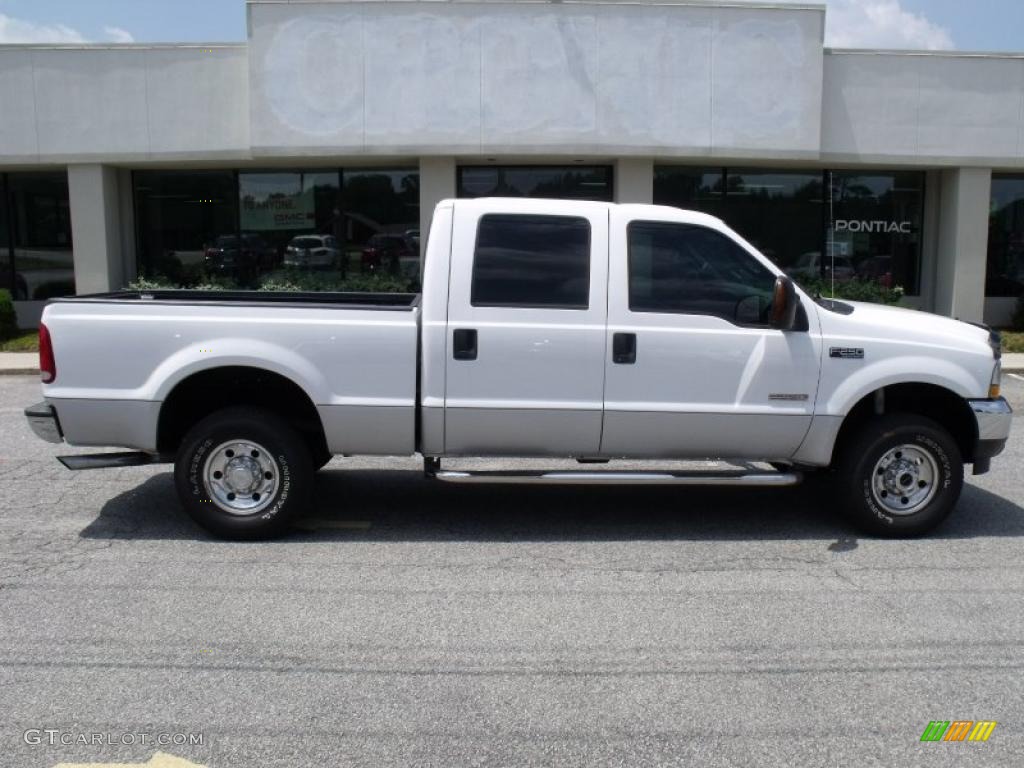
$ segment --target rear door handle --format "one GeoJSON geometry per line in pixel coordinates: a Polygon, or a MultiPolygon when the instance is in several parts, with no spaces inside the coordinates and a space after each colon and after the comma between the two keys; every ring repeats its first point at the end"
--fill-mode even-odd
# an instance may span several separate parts
{"type": "Polygon", "coordinates": [[[635,364],[636,360],[637,342],[636,334],[632,333],[615,333],[613,336],[613,362],[616,364],[635,364]]]}
{"type": "Polygon", "coordinates": [[[473,329],[455,329],[453,333],[453,359],[458,360],[476,360],[478,343],[477,330],[473,329]]]}

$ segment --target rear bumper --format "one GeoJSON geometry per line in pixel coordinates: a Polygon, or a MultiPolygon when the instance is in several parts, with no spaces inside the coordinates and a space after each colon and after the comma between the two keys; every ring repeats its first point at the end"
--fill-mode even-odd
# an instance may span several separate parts
{"type": "Polygon", "coordinates": [[[978,436],[974,451],[974,474],[979,475],[989,471],[991,459],[1003,452],[1009,435],[1013,416],[1012,409],[1004,397],[992,400],[974,400],[968,401],[977,420],[978,436]]]}
{"type": "Polygon", "coordinates": [[[55,409],[45,401],[26,408],[24,412],[29,425],[36,436],[45,441],[58,444],[64,442],[63,435],[55,409]]]}

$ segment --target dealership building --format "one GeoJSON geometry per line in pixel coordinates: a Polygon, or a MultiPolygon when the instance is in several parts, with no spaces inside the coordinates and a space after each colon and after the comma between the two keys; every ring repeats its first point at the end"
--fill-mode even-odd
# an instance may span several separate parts
{"type": "Polygon", "coordinates": [[[906,305],[967,320],[1006,324],[1024,287],[1024,55],[826,49],[824,5],[652,0],[566,2],[250,0],[246,44],[0,46],[0,286],[13,290],[21,324],[31,325],[50,296],[115,290],[140,277],[180,285],[235,281],[245,288],[305,268],[325,287],[357,270],[384,268],[412,285],[434,205],[443,198],[507,195],[654,203],[698,209],[718,215],[797,279],[872,280],[904,289],[906,305]]]}

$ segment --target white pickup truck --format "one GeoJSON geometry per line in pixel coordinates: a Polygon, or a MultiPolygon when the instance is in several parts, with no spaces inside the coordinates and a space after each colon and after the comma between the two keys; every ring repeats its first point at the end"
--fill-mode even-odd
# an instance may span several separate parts
{"type": "Polygon", "coordinates": [[[310,498],[314,472],[334,455],[422,455],[428,476],[450,482],[791,485],[812,470],[832,478],[835,498],[861,527],[879,535],[917,536],[944,520],[958,502],[966,463],[982,474],[1008,439],[1012,412],[1000,393],[999,336],[982,327],[919,312],[811,298],[752,246],[715,217],[666,207],[551,200],[484,199],[441,202],[435,212],[426,249],[422,295],[294,294],[168,291],[126,292],[58,299],[46,306],[40,331],[44,401],[25,413],[39,437],[84,446],[124,446],[133,452],[61,457],[70,469],[174,461],[177,492],[186,511],[214,534],[236,539],[277,535],[310,498]],[[734,472],[620,471],[614,465],[557,471],[476,473],[441,469],[449,457],[561,457],[591,465],[616,460],[720,458],[749,463],[734,472]]]}

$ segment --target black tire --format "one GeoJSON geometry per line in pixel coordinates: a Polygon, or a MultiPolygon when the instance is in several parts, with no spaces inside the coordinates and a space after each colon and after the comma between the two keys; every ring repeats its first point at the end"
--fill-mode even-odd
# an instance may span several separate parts
{"type": "Polygon", "coordinates": [[[836,464],[834,477],[844,510],[851,521],[864,531],[878,536],[895,538],[920,536],[932,530],[946,519],[955,507],[962,491],[964,472],[962,456],[954,439],[944,428],[927,418],[912,414],[889,414],[867,422],[841,450],[836,464]]]}
{"type": "Polygon", "coordinates": [[[333,457],[333,455],[325,450],[318,450],[313,452],[312,463],[314,471],[319,471],[330,462],[333,457]]]}
{"type": "Polygon", "coordinates": [[[201,526],[217,537],[235,540],[258,540],[278,536],[286,530],[291,519],[306,506],[312,484],[313,469],[308,446],[289,424],[272,411],[249,407],[234,407],[215,412],[198,423],[186,434],[179,449],[175,466],[175,484],[180,501],[186,512],[201,526]],[[209,472],[211,478],[219,474],[225,481],[221,486],[205,475],[227,457],[233,456],[233,450],[219,451],[221,447],[236,442],[262,447],[264,452],[252,451],[253,460],[241,454],[234,461],[249,462],[237,472],[249,471],[254,483],[261,483],[260,477],[267,478],[267,486],[261,485],[246,497],[244,493],[224,495],[226,491],[239,490],[229,485],[231,472],[225,467],[224,472],[209,472]],[[253,505],[254,511],[227,509],[232,503],[253,505]]]}

